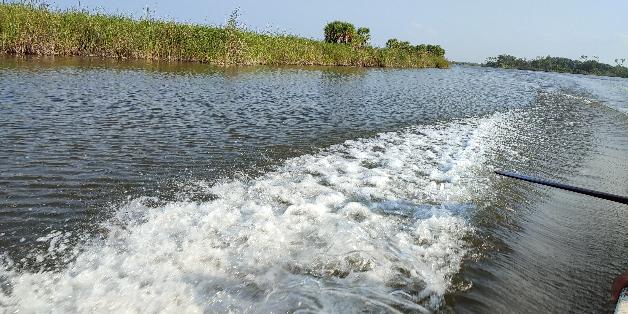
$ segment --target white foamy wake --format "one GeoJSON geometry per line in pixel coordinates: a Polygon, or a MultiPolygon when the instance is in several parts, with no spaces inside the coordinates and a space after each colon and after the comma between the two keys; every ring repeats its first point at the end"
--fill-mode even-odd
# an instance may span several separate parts
{"type": "MultiPolygon", "coordinates": [[[[235,180],[205,187],[215,198],[207,203],[173,202],[157,208],[147,206],[147,198],[134,199],[120,208],[114,221],[108,223],[108,236],[81,249],[74,261],[61,271],[35,273],[7,271],[2,274],[12,286],[0,294],[0,307],[9,312],[277,312],[306,311],[345,312],[372,311],[428,311],[438,308],[454,274],[458,271],[467,248],[462,238],[472,230],[464,217],[483,181],[473,175],[484,159],[484,149],[495,142],[494,128],[505,120],[505,116],[495,115],[484,119],[464,120],[441,125],[414,128],[399,132],[382,134],[374,138],[351,141],[331,147],[320,153],[291,159],[275,171],[251,180],[235,180]]],[[[50,242],[52,250],[59,247],[61,233],[40,240],[50,242]]]]}

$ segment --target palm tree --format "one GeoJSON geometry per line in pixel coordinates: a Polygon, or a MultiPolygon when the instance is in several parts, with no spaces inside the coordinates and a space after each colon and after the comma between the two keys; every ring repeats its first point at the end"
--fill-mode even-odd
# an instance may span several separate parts
{"type": "Polygon", "coordinates": [[[355,34],[355,28],[353,24],[345,22],[339,21],[334,21],[326,25],[324,29],[325,41],[332,43],[351,43],[355,34]]]}

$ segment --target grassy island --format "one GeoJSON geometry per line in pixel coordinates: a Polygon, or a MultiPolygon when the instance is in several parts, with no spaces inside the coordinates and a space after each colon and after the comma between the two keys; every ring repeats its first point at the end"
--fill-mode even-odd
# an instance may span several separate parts
{"type": "Polygon", "coordinates": [[[341,22],[332,22],[325,29],[325,41],[321,41],[288,35],[263,34],[243,29],[237,25],[237,14],[233,14],[226,26],[221,27],[187,24],[150,19],[135,19],[124,16],[114,16],[80,10],[56,11],[45,6],[19,3],[0,4],[0,53],[34,55],[91,56],[113,58],[201,62],[220,66],[241,65],[311,65],[389,67],[445,68],[449,66],[441,47],[429,45],[394,45],[384,48],[373,47],[368,44],[369,36],[368,28],[351,29],[352,24],[341,22]]]}
{"type": "Polygon", "coordinates": [[[529,60],[508,55],[501,55],[497,57],[488,58],[486,62],[483,66],[499,68],[506,68],[538,71],[568,73],[596,75],[601,76],[623,77],[628,79],[628,68],[623,65],[626,59],[615,59],[616,65],[614,66],[597,61],[597,57],[582,56],[580,60],[574,60],[566,58],[547,56],[529,60]]]}

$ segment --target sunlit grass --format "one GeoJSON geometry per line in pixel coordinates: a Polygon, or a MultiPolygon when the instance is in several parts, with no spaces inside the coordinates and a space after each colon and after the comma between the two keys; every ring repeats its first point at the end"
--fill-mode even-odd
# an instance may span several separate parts
{"type": "Polygon", "coordinates": [[[0,4],[0,52],[15,54],[92,56],[114,58],[201,62],[220,66],[239,65],[323,65],[389,67],[449,67],[446,58],[427,53],[412,53],[399,49],[364,47],[330,43],[288,35],[270,35],[253,32],[231,26],[219,27],[188,24],[148,19],[138,20],[123,16],[114,16],[78,10],[72,10],[60,12],[50,10],[45,7],[26,4],[0,4]]]}

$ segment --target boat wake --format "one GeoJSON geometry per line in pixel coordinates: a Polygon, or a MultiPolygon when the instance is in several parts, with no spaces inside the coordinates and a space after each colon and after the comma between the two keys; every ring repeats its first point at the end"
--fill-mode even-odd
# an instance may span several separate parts
{"type": "Polygon", "coordinates": [[[353,140],[327,148],[319,153],[290,159],[273,171],[255,179],[237,179],[210,185],[203,182],[190,182],[207,192],[209,201],[199,202],[190,201],[164,202],[146,197],[134,199],[120,206],[112,220],[107,222],[108,233],[105,238],[91,241],[79,249],[64,246],[64,234],[57,232],[39,240],[50,245],[49,255],[37,256],[37,260],[44,261],[60,251],[76,250],[72,261],[62,270],[30,272],[7,268],[0,274],[7,282],[0,295],[0,306],[9,311],[36,312],[109,312],[121,310],[135,312],[271,312],[315,311],[334,312],[384,311],[431,311],[439,308],[468,250],[464,237],[474,232],[467,215],[474,209],[473,200],[487,181],[481,173],[488,147],[499,144],[496,130],[508,122],[508,114],[495,114],[486,118],[459,120],[437,125],[416,127],[393,133],[384,133],[372,138],[353,140]]]}

